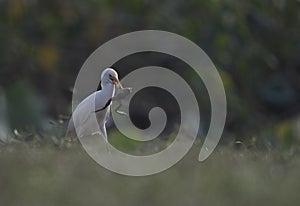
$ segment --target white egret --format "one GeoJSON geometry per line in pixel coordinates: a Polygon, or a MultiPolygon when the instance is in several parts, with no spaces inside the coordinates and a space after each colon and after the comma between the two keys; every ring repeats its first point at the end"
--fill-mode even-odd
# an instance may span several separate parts
{"type": "Polygon", "coordinates": [[[107,68],[102,72],[101,77],[101,85],[102,89],[93,93],[87,97],[78,105],[73,113],[71,118],[69,124],[68,130],[66,135],[68,139],[69,138],[73,139],[75,134],[77,133],[77,137],[80,138],[86,136],[93,135],[99,133],[102,135],[107,144],[107,140],[106,123],[109,115],[111,104],[112,99],[115,93],[115,87],[123,89],[122,85],[119,81],[117,72],[111,68],[107,68]],[[97,127],[96,122],[91,117],[93,113],[96,113],[96,116],[98,123],[100,131],[97,131],[97,127]],[[76,132],[75,130],[75,126],[76,124],[76,132]]]}

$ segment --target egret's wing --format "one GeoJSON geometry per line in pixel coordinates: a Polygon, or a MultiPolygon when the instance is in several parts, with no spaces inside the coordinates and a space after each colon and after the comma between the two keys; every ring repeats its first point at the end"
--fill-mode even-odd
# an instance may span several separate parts
{"type": "Polygon", "coordinates": [[[76,122],[77,125],[82,125],[89,119],[91,114],[95,112],[95,110],[98,110],[104,107],[108,101],[104,100],[108,98],[103,97],[102,91],[97,91],[87,97],[78,105],[73,114],[73,121],[76,122]]]}
{"type": "Polygon", "coordinates": [[[97,127],[93,121],[92,116],[92,114],[96,112],[97,119],[100,125],[102,121],[105,121],[105,115],[106,110],[105,109],[110,105],[109,98],[102,92],[104,91],[97,91],[90,95],[86,98],[78,105],[73,114],[73,120],[79,132],[78,136],[82,136],[96,132],[97,127]]]}
{"type": "Polygon", "coordinates": [[[88,121],[89,120],[94,107],[93,101],[94,99],[94,94],[92,94],[86,98],[77,106],[72,115],[72,119],[75,127],[76,127],[76,132],[78,137],[79,137],[83,136],[86,130],[87,129],[88,129],[86,125],[88,121]]]}

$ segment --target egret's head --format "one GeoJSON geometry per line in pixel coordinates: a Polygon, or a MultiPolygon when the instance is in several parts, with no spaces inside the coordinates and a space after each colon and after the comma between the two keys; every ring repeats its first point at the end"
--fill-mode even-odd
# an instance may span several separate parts
{"type": "Polygon", "coordinates": [[[101,75],[101,81],[106,84],[109,84],[110,83],[122,88],[122,86],[119,81],[117,72],[113,69],[112,68],[108,68],[104,70],[101,75]]]}

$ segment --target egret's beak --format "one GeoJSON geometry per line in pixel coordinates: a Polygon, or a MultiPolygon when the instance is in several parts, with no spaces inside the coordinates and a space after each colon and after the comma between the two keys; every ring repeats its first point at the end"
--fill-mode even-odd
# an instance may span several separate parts
{"type": "Polygon", "coordinates": [[[116,77],[110,76],[111,81],[112,79],[113,85],[114,83],[117,87],[122,89],[123,87],[120,82],[116,77]]]}

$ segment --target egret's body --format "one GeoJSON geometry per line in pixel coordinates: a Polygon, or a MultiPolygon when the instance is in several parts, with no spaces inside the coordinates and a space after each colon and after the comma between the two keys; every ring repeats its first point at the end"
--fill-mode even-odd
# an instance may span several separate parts
{"type": "Polygon", "coordinates": [[[112,69],[108,68],[102,72],[101,79],[101,85],[102,89],[93,93],[87,97],[78,105],[73,113],[72,118],[70,122],[68,131],[67,136],[69,132],[70,134],[70,130],[76,130],[77,137],[81,138],[86,136],[93,135],[99,133],[101,134],[107,143],[107,134],[105,125],[109,116],[111,104],[111,100],[115,93],[115,85],[120,85],[116,71],[112,69]],[[95,121],[94,115],[91,114],[96,114],[97,121],[95,121]]]}

